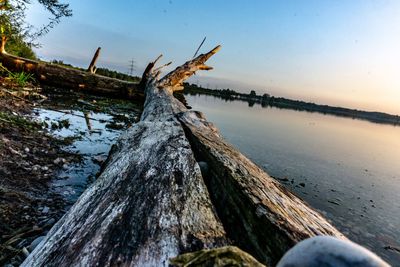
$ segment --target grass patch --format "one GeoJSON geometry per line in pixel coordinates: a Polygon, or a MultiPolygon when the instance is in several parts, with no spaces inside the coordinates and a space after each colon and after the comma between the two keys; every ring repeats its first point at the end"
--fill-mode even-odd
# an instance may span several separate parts
{"type": "Polygon", "coordinates": [[[30,82],[35,82],[34,75],[30,73],[23,72],[12,72],[5,67],[0,63],[0,71],[3,75],[5,74],[10,82],[15,84],[20,87],[24,87],[30,82]]]}

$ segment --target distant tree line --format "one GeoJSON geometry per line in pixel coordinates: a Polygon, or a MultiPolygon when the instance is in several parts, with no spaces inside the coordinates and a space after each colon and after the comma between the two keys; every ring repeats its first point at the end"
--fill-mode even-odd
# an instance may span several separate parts
{"type": "Polygon", "coordinates": [[[400,116],[379,112],[364,111],[360,110],[324,105],[298,100],[294,100],[281,97],[270,96],[269,94],[257,95],[255,91],[251,90],[249,94],[244,93],[240,93],[230,89],[210,89],[201,87],[194,84],[184,83],[184,94],[195,94],[211,95],[229,101],[239,100],[247,102],[249,106],[253,106],[255,103],[259,103],[263,107],[271,106],[281,108],[312,112],[318,112],[324,114],[330,114],[338,116],[362,119],[378,123],[383,123],[396,125],[400,125],[400,116]]]}
{"type": "MultiPolygon", "coordinates": [[[[130,75],[106,68],[97,68],[96,74],[97,74],[108,77],[128,81],[135,82],[139,82],[141,78],[136,76],[130,76],[130,75]]],[[[86,69],[80,68],[64,62],[61,60],[52,60],[51,63],[60,65],[84,71],[86,71],[86,69]]]]}
{"type": "Polygon", "coordinates": [[[250,94],[237,92],[229,88],[225,89],[210,89],[201,87],[195,84],[184,83],[185,92],[191,94],[203,94],[212,95],[216,96],[225,100],[242,100],[248,102],[250,106],[253,106],[256,102],[260,102],[262,105],[266,105],[270,102],[272,98],[269,94],[257,95],[255,91],[253,90],[250,91],[250,94]]]}
{"type": "Polygon", "coordinates": [[[97,68],[96,74],[118,79],[123,80],[135,82],[139,82],[141,78],[136,76],[132,76],[127,74],[105,68],[97,68]]]}

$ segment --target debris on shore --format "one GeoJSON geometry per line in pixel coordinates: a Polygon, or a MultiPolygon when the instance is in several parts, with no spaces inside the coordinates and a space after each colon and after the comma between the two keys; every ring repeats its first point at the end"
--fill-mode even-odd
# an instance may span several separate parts
{"type": "MultiPolygon", "coordinates": [[[[11,263],[17,263],[21,261],[32,242],[37,236],[44,235],[49,228],[62,216],[65,204],[62,198],[48,189],[48,183],[62,167],[58,164],[57,159],[63,159],[67,161],[78,161],[78,156],[61,149],[66,144],[64,140],[53,137],[47,130],[45,124],[32,118],[32,109],[34,105],[32,101],[18,98],[6,93],[0,96],[0,174],[1,178],[0,184],[0,264],[3,264],[9,260],[15,258],[11,263]]],[[[0,91],[8,90],[2,87],[0,91]]]]}
{"type": "MultiPolygon", "coordinates": [[[[88,161],[101,165],[104,155],[96,156],[83,154],[70,148],[80,137],[72,136],[60,136],[55,133],[67,130],[73,123],[69,119],[61,118],[54,120],[39,118],[39,110],[54,111],[63,114],[73,114],[72,110],[83,111],[82,120],[89,122],[80,131],[83,137],[88,130],[90,135],[103,133],[97,129],[87,129],[94,118],[90,118],[90,112],[104,112],[111,115],[113,120],[101,122],[117,125],[118,130],[127,128],[138,116],[140,109],[136,109],[131,119],[116,111],[116,108],[125,109],[128,105],[107,99],[99,98],[90,105],[85,104],[82,96],[75,93],[58,91],[53,89],[46,93],[30,84],[22,89],[1,77],[0,82],[0,216],[0,265],[18,266],[40,242],[49,230],[63,215],[72,203],[55,186],[54,181],[58,179],[61,173],[74,172],[74,167],[90,169],[93,165],[85,166],[88,161]],[[85,156],[91,159],[85,161],[85,156]]],[[[98,170],[93,168],[93,174],[84,180],[90,180],[98,170]]]]}

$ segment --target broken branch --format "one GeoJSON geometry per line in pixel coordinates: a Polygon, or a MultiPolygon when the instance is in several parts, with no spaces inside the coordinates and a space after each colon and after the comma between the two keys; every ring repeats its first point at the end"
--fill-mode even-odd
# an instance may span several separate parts
{"type": "Polygon", "coordinates": [[[221,46],[219,45],[213,49],[206,54],[202,54],[192,60],[188,61],[184,64],[178,67],[173,71],[169,73],[163,78],[158,82],[157,87],[161,88],[162,87],[171,87],[173,91],[177,91],[183,89],[182,85],[184,80],[185,80],[195,73],[198,70],[209,70],[213,68],[208,66],[204,64],[209,58],[220,50],[221,46]]]}
{"type": "Polygon", "coordinates": [[[98,47],[94,55],[88,68],[88,70],[89,72],[94,74],[96,72],[97,68],[95,65],[98,58],[100,54],[101,47],[98,47]]]}

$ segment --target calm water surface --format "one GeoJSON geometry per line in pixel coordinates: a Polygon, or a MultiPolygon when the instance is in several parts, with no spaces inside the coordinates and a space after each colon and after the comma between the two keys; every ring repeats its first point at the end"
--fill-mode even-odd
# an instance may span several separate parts
{"type": "Polygon", "coordinates": [[[38,119],[45,122],[49,125],[55,124],[56,125],[62,120],[68,120],[70,126],[49,130],[53,135],[62,138],[72,138],[72,143],[63,149],[80,155],[82,160],[76,163],[71,162],[67,162],[57,178],[53,180],[51,188],[62,195],[68,203],[72,205],[89,185],[95,180],[101,164],[107,157],[111,146],[115,143],[122,131],[137,120],[142,108],[141,105],[132,101],[114,100],[102,97],[97,97],[90,95],[78,94],[60,89],[53,89],[47,92],[48,100],[41,105],[41,107],[35,110],[38,119]]]}
{"type": "Polygon", "coordinates": [[[259,104],[249,108],[248,103],[236,101],[229,102],[210,96],[194,96],[186,95],[186,99],[193,109],[204,112],[208,120],[214,122],[226,139],[252,160],[307,202],[322,213],[339,229],[354,241],[367,247],[395,266],[400,266],[400,253],[384,247],[391,246],[400,248],[400,127],[338,117],[327,115],[275,108],[262,108],[259,104]]]}
{"type": "MultiPolygon", "coordinates": [[[[74,164],[69,164],[65,170],[59,174],[59,178],[54,181],[53,188],[62,195],[64,196],[67,201],[74,203],[87,187],[91,183],[95,180],[96,173],[100,170],[100,166],[93,161],[94,157],[106,158],[111,146],[118,137],[121,131],[110,130],[106,128],[106,123],[112,121],[112,117],[108,114],[90,112],[90,119],[102,120],[100,121],[90,120],[90,131],[88,128],[85,118],[75,116],[75,114],[82,116],[85,114],[76,110],[71,114],[67,114],[43,108],[38,110],[38,118],[50,124],[67,118],[71,124],[68,129],[64,128],[51,131],[54,135],[62,138],[69,137],[78,137],[66,150],[82,155],[82,162],[74,164]]],[[[71,112],[71,110],[61,110],[63,111],[71,112]]]]}

